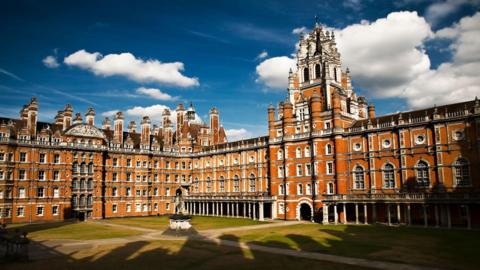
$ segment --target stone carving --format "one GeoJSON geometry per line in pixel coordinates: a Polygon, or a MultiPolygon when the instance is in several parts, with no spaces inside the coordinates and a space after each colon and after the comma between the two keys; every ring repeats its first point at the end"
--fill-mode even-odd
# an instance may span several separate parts
{"type": "Polygon", "coordinates": [[[83,124],[77,124],[79,125],[75,125],[68,130],[66,131],[65,135],[75,136],[86,137],[92,137],[97,138],[106,139],[105,135],[102,131],[95,127],[91,125],[83,124]]]}

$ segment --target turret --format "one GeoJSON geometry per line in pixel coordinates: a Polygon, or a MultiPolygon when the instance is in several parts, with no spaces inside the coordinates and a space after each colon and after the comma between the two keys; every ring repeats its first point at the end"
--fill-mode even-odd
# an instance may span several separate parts
{"type": "Polygon", "coordinates": [[[64,112],[62,111],[58,111],[55,117],[55,124],[58,125],[59,125],[63,126],[64,114],[64,112]]]}
{"type": "Polygon", "coordinates": [[[177,116],[176,131],[176,137],[177,141],[179,141],[181,137],[181,132],[184,122],[184,115],[185,109],[183,104],[181,103],[177,106],[176,111],[177,116]]]}
{"type": "Polygon", "coordinates": [[[213,144],[218,144],[219,140],[219,116],[218,111],[214,106],[210,111],[210,133],[212,137],[213,144]]]}
{"type": "Polygon", "coordinates": [[[74,120],[73,121],[73,125],[79,124],[83,123],[83,121],[82,117],[80,113],[76,113],[75,116],[74,120]]]}
{"type": "Polygon", "coordinates": [[[111,120],[107,117],[106,116],[102,123],[102,129],[106,130],[110,130],[111,128],[111,120]]]}
{"type": "Polygon", "coordinates": [[[369,104],[368,107],[368,118],[372,119],[375,118],[375,106],[373,104],[369,104]]]}
{"type": "Polygon", "coordinates": [[[95,113],[94,109],[90,107],[85,114],[86,119],[86,123],[93,126],[95,125],[94,122],[95,113]]]}
{"type": "Polygon", "coordinates": [[[128,128],[128,132],[133,134],[136,133],[136,129],[137,127],[135,121],[130,121],[130,122],[127,128],[128,128]]]}
{"type": "Polygon", "coordinates": [[[73,109],[71,105],[69,104],[68,103],[65,107],[64,111],[63,130],[65,130],[69,128],[71,125],[72,121],[71,117],[72,118],[73,109]]]}
{"type": "Polygon", "coordinates": [[[123,113],[121,112],[117,112],[114,119],[114,142],[117,144],[122,144],[123,142],[123,113]]]}
{"type": "Polygon", "coordinates": [[[32,97],[30,104],[28,106],[28,114],[27,127],[29,131],[29,133],[32,137],[36,136],[37,115],[38,111],[38,105],[36,97],[32,97]]]}
{"type": "Polygon", "coordinates": [[[150,119],[148,116],[144,116],[141,122],[141,144],[146,145],[147,145],[150,143],[151,125],[150,127],[151,123],[150,119]]]}
{"type": "Polygon", "coordinates": [[[283,134],[287,135],[288,134],[294,134],[294,120],[295,120],[293,116],[293,105],[288,100],[283,106],[283,125],[284,129],[283,134]]]}
{"type": "Polygon", "coordinates": [[[275,114],[275,109],[273,105],[271,103],[268,108],[268,121],[269,133],[269,137],[274,138],[272,137],[276,137],[275,126],[274,128],[275,114]]]}

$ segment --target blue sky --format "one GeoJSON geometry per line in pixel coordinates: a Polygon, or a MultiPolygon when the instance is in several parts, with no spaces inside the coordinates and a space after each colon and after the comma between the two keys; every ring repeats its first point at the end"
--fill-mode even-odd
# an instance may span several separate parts
{"type": "MultiPolygon", "coordinates": [[[[20,109],[33,95],[39,99],[41,120],[51,122],[56,112],[70,102],[76,111],[84,113],[91,105],[97,112],[96,121],[98,125],[108,112],[116,110],[129,111],[127,118],[140,121],[140,114],[167,106],[174,109],[179,102],[193,102],[199,115],[206,121],[209,108],[215,106],[219,109],[224,127],[231,132],[233,138],[253,136],[266,134],[266,109],[269,103],[276,104],[286,96],[286,87],[275,87],[258,73],[257,67],[267,60],[283,56],[292,57],[299,36],[291,32],[296,28],[311,28],[316,14],[322,24],[339,32],[340,42],[351,42],[350,26],[363,27],[367,36],[374,27],[391,27],[381,21],[387,17],[386,22],[394,20],[390,14],[400,11],[416,11],[417,13],[400,14],[400,22],[406,17],[426,28],[424,35],[411,37],[407,34],[399,40],[419,39],[411,44],[412,48],[402,47],[408,55],[412,55],[412,66],[420,66],[414,62],[423,59],[423,70],[407,77],[397,78],[389,74],[383,74],[392,84],[371,90],[375,78],[361,73],[365,70],[359,63],[348,62],[358,70],[358,84],[353,70],[354,84],[359,92],[375,103],[378,113],[382,114],[443,102],[432,98],[420,103],[411,96],[419,91],[415,85],[425,85],[420,81],[412,83],[418,77],[441,76],[454,66],[456,72],[461,72],[460,62],[463,36],[469,23],[461,23],[462,18],[474,17],[479,6],[479,1],[456,0],[436,1],[419,0],[385,1],[309,1],[39,1],[3,1],[0,5],[0,93],[0,116],[17,117],[20,109]],[[112,67],[81,60],[98,52],[97,61],[127,52],[138,65],[138,70],[119,71],[112,67]],[[176,79],[169,79],[159,75],[146,76],[141,68],[148,68],[146,62],[173,74],[176,79]],[[183,68],[162,65],[177,62],[183,63],[183,68]],[[443,70],[442,63],[452,64],[443,70]],[[425,63],[425,57],[429,59],[428,68],[425,63]],[[74,55],[83,49],[85,53],[74,55]]],[[[478,91],[478,73],[469,74],[462,99],[474,98],[478,91]]],[[[344,44],[345,55],[355,49],[344,44]]],[[[153,114],[153,122],[160,122],[159,114],[153,114]]],[[[384,63],[392,62],[387,55],[384,63]]]]}

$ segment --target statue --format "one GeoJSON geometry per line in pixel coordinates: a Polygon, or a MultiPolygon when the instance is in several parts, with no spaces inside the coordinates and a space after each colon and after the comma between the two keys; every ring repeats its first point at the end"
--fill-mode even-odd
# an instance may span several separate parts
{"type": "Polygon", "coordinates": [[[179,187],[176,191],[176,195],[174,199],[173,199],[175,207],[175,214],[178,215],[186,215],[185,203],[182,194],[182,189],[180,188],[179,187]]]}
{"type": "Polygon", "coordinates": [[[170,218],[170,227],[169,225],[170,230],[179,231],[187,231],[191,229],[190,219],[191,219],[189,215],[188,217],[188,212],[185,207],[185,200],[184,202],[182,187],[179,187],[175,193],[175,197],[171,200],[174,204],[175,208],[175,213],[170,218]]]}

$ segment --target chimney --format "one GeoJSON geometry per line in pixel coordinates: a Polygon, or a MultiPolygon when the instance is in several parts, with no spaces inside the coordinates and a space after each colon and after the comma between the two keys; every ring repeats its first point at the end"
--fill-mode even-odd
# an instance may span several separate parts
{"type": "Polygon", "coordinates": [[[181,103],[177,106],[176,111],[177,115],[176,132],[177,142],[181,137],[181,130],[183,126],[184,122],[184,113],[185,109],[183,104],[181,103]]]}
{"type": "Polygon", "coordinates": [[[129,133],[136,133],[136,126],[137,128],[135,121],[130,121],[130,122],[127,128],[128,128],[129,133]]]}
{"type": "Polygon", "coordinates": [[[57,115],[55,117],[55,124],[58,125],[62,125],[63,127],[64,113],[63,111],[57,111],[57,115]]]}
{"type": "Polygon", "coordinates": [[[81,113],[77,113],[76,112],[75,117],[73,121],[73,125],[79,124],[83,123],[83,119],[82,118],[81,113]]]}
{"type": "Polygon", "coordinates": [[[69,104],[68,103],[65,107],[64,112],[63,129],[64,130],[68,129],[71,125],[72,121],[72,118],[71,120],[73,110],[72,106],[69,104]]]}
{"type": "Polygon", "coordinates": [[[111,126],[111,120],[107,117],[106,116],[102,123],[102,129],[105,130],[110,130],[111,126]]]}
{"type": "Polygon", "coordinates": [[[150,118],[148,116],[144,116],[141,122],[141,143],[145,145],[148,145],[150,141],[151,128],[150,124],[151,124],[150,118]]]}
{"type": "Polygon", "coordinates": [[[218,144],[219,140],[219,115],[218,111],[214,106],[210,111],[210,133],[212,137],[213,144],[218,144]]]}
{"type": "Polygon", "coordinates": [[[85,114],[86,119],[86,123],[93,126],[95,125],[94,122],[95,113],[94,109],[90,107],[85,114]]]}
{"type": "Polygon", "coordinates": [[[368,118],[372,119],[375,118],[375,106],[373,104],[369,104],[371,105],[368,105],[368,118]]]}
{"type": "Polygon", "coordinates": [[[114,142],[117,144],[123,144],[123,113],[121,112],[117,112],[114,118],[114,142]]]}
{"type": "Polygon", "coordinates": [[[268,117],[269,135],[271,137],[276,137],[276,132],[274,127],[275,115],[275,109],[273,105],[271,103],[268,108],[268,117]]]}

